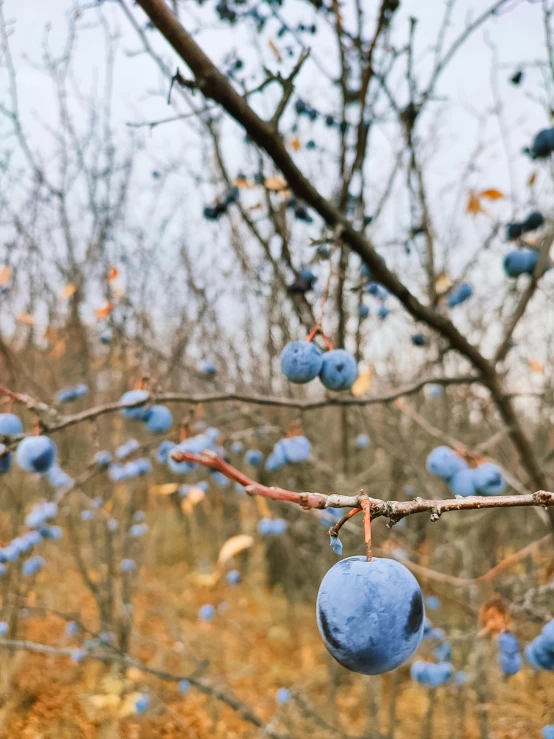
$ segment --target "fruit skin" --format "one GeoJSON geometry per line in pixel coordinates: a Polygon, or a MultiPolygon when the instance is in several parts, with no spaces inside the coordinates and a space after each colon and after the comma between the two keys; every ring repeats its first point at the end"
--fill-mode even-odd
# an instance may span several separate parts
{"type": "Polygon", "coordinates": [[[506,240],[511,241],[520,238],[523,233],[522,223],[518,222],[514,222],[506,224],[506,240]]]}
{"type": "MultiPolygon", "coordinates": [[[[148,391],[144,390],[133,390],[127,392],[122,395],[119,402],[122,404],[133,403],[140,403],[138,402],[146,403],[149,397],[148,391]]],[[[137,405],[139,406],[128,408],[123,408],[120,413],[126,418],[137,420],[144,420],[148,410],[142,405],[137,405]]]]}
{"type": "Polygon", "coordinates": [[[30,436],[22,440],[17,449],[16,456],[17,462],[19,466],[23,471],[41,473],[47,472],[53,466],[57,453],[57,449],[56,445],[49,437],[43,436],[30,436]]]}
{"type": "Polygon", "coordinates": [[[365,434],[359,434],[356,439],[356,446],[361,449],[361,448],[365,448],[370,445],[370,441],[369,437],[365,434]]]}
{"type": "Polygon", "coordinates": [[[256,449],[248,449],[245,455],[245,461],[250,465],[254,467],[260,466],[263,462],[263,455],[261,451],[256,449]]]}
{"type": "Polygon", "coordinates": [[[425,346],[426,344],[426,340],[424,334],[419,333],[411,336],[411,341],[414,346],[425,346]]]}
{"type": "Polygon", "coordinates": [[[294,464],[306,461],[310,457],[312,446],[310,441],[304,436],[299,435],[283,439],[279,442],[284,454],[286,463],[294,464]]]}
{"type": "Polygon", "coordinates": [[[11,452],[7,451],[7,447],[3,444],[0,444],[0,475],[4,474],[9,471],[11,466],[12,458],[11,452]]]}
{"type": "Polygon", "coordinates": [[[543,669],[551,671],[554,671],[554,619],[543,627],[542,632],[525,648],[524,653],[527,660],[535,670],[543,669]]]}
{"type": "Polygon", "coordinates": [[[280,363],[283,374],[292,382],[299,384],[304,384],[312,380],[317,377],[321,370],[323,359],[322,353],[318,346],[311,342],[303,341],[293,341],[286,345],[281,355],[280,363]]]}
{"type": "Polygon", "coordinates": [[[412,664],[410,672],[412,679],[423,685],[435,688],[449,681],[454,677],[454,673],[452,665],[447,662],[432,663],[421,661],[417,661],[412,664]]]}
{"type": "Polygon", "coordinates": [[[378,312],[378,316],[381,320],[385,320],[391,311],[385,306],[383,305],[379,307],[378,312]]]}
{"type": "Polygon", "coordinates": [[[503,493],[506,487],[506,482],[502,475],[500,468],[496,465],[491,463],[485,463],[474,469],[474,477],[477,490],[484,495],[499,495],[503,493]]]}
{"type": "Polygon", "coordinates": [[[554,128],[547,129],[543,129],[537,133],[529,149],[529,154],[532,159],[544,159],[549,157],[554,150],[554,128]]]}
{"type": "Polygon", "coordinates": [[[533,274],[538,260],[538,252],[532,249],[522,248],[510,252],[504,257],[503,267],[505,272],[508,277],[517,277],[523,274],[533,274]]]}
{"type": "Polygon", "coordinates": [[[544,223],[544,217],[540,212],[536,211],[532,211],[525,219],[521,224],[522,229],[523,233],[533,231],[541,227],[544,223]]]}
{"type": "Polygon", "coordinates": [[[16,436],[23,433],[23,426],[21,420],[16,415],[9,413],[0,413],[0,435],[12,436],[16,436]]]}
{"type": "Polygon", "coordinates": [[[173,417],[171,411],[166,406],[160,405],[152,405],[147,411],[145,415],[146,427],[148,430],[156,433],[165,433],[170,429],[173,423],[173,417]]]}
{"type": "Polygon", "coordinates": [[[422,640],[424,625],[424,607],[421,591],[416,579],[406,567],[394,560],[375,558],[368,562],[365,557],[357,556],[342,560],[333,566],[326,574],[319,589],[316,608],[318,628],[327,649],[337,661],[350,670],[364,674],[372,675],[384,673],[399,667],[413,655],[422,640]]]}
{"type": "Polygon", "coordinates": [[[465,302],[473,295],[473,288],[467,283],[460,283],[455,286],[448,296],[446,300],[448,307],[452,308],[465,302]]]}
{"type": "Polygon", "coordinates": [[[426,469],[432,474],[439,476],[447,482],[459,471],[468,467],[467,463],[453,451],[450,447],[444,446],[439,446],[432,451],[427,458],[426,463],[426,469]]]}
{"type": "Polygon", "coordinates": [[[477,488],[475,475],[476,469],[465,468],[457,471],[450,480],[450,486],[451,492],[455,495],[459,495],[465,497],[476,495],[478,491],[477,488]]]}
{"type": "Polygon", "coordinates": [[[368,306],[364,304],[363,304],[359,306],[358,310],[358,314],[360,318],[365,318],[369,316],[370,312],[370,310],[368,306]]]}
{"type": "Polygon", "coordinates": [[[553,724],[545,726],[542,730],[542,738],[545,739],[554,739],[554,724],[553,724]]]}
{"type": "Polygon", "coordinates": [[[335,349],[324,354],[321,368],[319,375],[321,382],[327,389],[337,391],[349,389],[358,377],[358,369],[356,361],[353,355],[343,349],[335,349]]]}

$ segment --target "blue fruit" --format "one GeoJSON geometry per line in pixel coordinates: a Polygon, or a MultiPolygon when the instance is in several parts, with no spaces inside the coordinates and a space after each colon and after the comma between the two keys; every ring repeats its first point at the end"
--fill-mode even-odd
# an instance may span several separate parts
{"type": "Polygon", "coordinates": [[[35,556],[28,559],[23,563],[22,570],[23,575],[27,576],[31,576],[36,574],[42,569],[45,564],[44,558],[40,556],[35,556]]]}
{"type": "Polygon", "coordinates": [[[219,471],[213,471],[211,474],[212,481],[220,487],[225,488],[229,487],[231,484],[231,480],[224,475],[224,474],[219,471]]]}
{"type": "Polygon", "coordinates": [[[447,640],[443,641],[433,650],[433,654],[437,662],[448,662],[451,658],[451,645],[447,640]]]}
{"type": "Polygon", "coordinates": [[[215,609],[213,605],[209,604],[205,604],[200,608],[199,612],[199,616],[201,620],[210,621],[214,617],[215,613],[215,609]]]}
{"type": "Polygon", "coordinates": [[[405,566],[393,560],[375,558],[368,562],[365,557],[359,556],[341,560],[328,571],[320,586],[316,606],[318,627],[326,648],[339,663],[353,671],[369,675],[380,674],[397,668],[412,656],[421,642],[424,625],[424,609],[421,591],[416,579],[405,566]]]}
{"type": "Polygon", "coordinates": [[[244,446],[242,442],[240,441],[234,441],[231,446],[231,450],[234,454],[238,454],[242,453],[244,446]]]}
{"type": "Polygon", "coordinates": [[[113,332],[110,328],[106,328],[100,335],[100,342],[105,345],[106,345],[110,344],[113,338],[113,332]]]}
{"type": "Polygon", "coordinates": [[[521,248],[510,252],[505,256],[503,265],[506,275],[510,277],[517,277],[523,274],[533,274],[538,260],[538,251],[527,248],[521,248]]]}
{"type": "Polygon", "coordinates": [[[513,654],[508,654],[503,652],[499,652],[498,660],[502,671],[506,677],[515,675],[522,667],[523,661],[521,656],[519,653],[513,654]]]}
{"type": "Polygon", "coordinates": [[[537,211],[534,211],[529,214],[521,224],[522,229],[523,233],[533,231],[541,227],[544,223],[544,218],[541,213],[537,211]]]}
{"type": "Polygon", "coordinates": [[[214,364],[206,360],[202,360],[204,361],[199,362],[197,366],[197,371],[201,374],[207,377],[211,377],[211,378],[215,377],[217,373],[217,369],[214,364]]]}
{"type": "Polygon", "coordinates": [[[542,738],[545,739],[554,739],[554,724],[553,724],[545,726],[542,730],[542,738]]]}
{"type": "Polygon", "coordinates": [[[136,568],[136,563],[134,560],[130,559],[123,559],[120,563],[120,570],[123,572],[131,572],[135,570],[136,568]]]}
{"type": "Polygon", "coordinates": [[[175,443],[169,440],[163,440],[157,450],[156,454],[156,458],[158,462],[164,464],[168,462],[169,453],[176,447],[175,443]]]}
{"type": "Polygon", "coordinates": [[[59,391],[56,395],[56,399],[59,403],[70,402],[75,400],[78,398],[88,394],[88,389],[87,385],[81,383],[73,387],[66,388],[59,391]]]}
{"type": "Polygon", "coordinates": [[[239,571],[239,570],[234,569],[229,571],[226,575],[226,579],[229,584],[235,585],[240,583],[241,579],[241,575],[239,571]]]}
{"type": "Polygon", "coordinates": [[[135,702],[135,710],[137,714],[141,714],[145,713],[149,706],[150,702],[149,698],[145,695],[141,695],[135,702]]]}
{"type": "Polygon", "coordinates": [[[123,459],[127,457],[138,449],[140,445],[138,441],[134,439],[129,439],[117,448],[115,452],[115,456],[119,459],[123,459]]]}
{"type": "Polygon", "coordinates": [[[541,159],[548,158],[554,150],[554,128],[547,129],[543,129],[537,133],[529,149],[529,154],[532,159],[541,159]]]}
{"type": "Polygon", "coordinates": [[[474,474],[475,484],[477,491],[484,495],[499,495],[504,492],[506,486],[506,482],[499,467],[491,463],[485,463],[474,469],[474,474]]]}
{"type": "Polygon", "coordinates": [[[7,448],[4,444],[0,444],[0,475],[6,473],[10,469],[11,465],[12,457],[11,453],[7,449],[7,448]]]}
{"type": "Polygon", "coordinates": [[[450,486],[451,492],[455,495],[459,495],[465,497],[474,496],[478,493],[476,482],[475,469],[465,468],[457,471],[450,479],[450,486]]]}
{"type": "Polygon", "coordinates": [[[410,671],[412,679],[423,685],[435,688],[450,681],[454,676],[453,666],[447,662],[432,663],[420,661],[417,661],[412,664],[410,671]]]}
{"type": "Polygon", "coordinates": [[[42,473],[47,472],[54,463],[57,453],[57,448],[54,442],[49,438],[45,436],[31,436],[22,440],[17,449],[16,457],[19,467],[26,472],[42,473]]]}
{"type": "Polygon", "coordinates": [[[356,446],[361,449],[367,447],[370,443],[370,439],[368,435],[364,434],[359,434],[356,438],[356,446]]]}
{"type": "Polygon", "coordinates": [[[256,449],[248,449],[245,455],[245,461],[250,465],[254,467],[260,466],[263,462],[263,455],[261,451],[256,449]]]}
{"type": "Polygon", "coordinates": [[[23,433],[23,426],[21,420],[16,415],[9,413],[0,413],[0,435],[12,436],[16,436],[23,433]]]}
{"type": "Polygon", "coordinates": [[[165,433],[170,429],[173,423],[173,417],[171,411],[166,406],[160,405],[152,405],[145,414],[146,427],[148,430],[157,433],[165,433]]]}
{"type": "Polygon", "coordinates": [[[518,222],[514,222],[506,224],[506,240],[511,241],[520,238],[523,232],[522,224],[518,222]]]}
{"type": "Polygon", "coordinates": [[[426,463],[426,467],[427,471],[442,478],[447,482],[460,470],[467,468],[468,464],[449,447],[443,446],[439,446],[432,451],[427,458],[426,463]]]}
{"type": "Polygon", "coordinates": [[[323,355],[322,365],[319,374],[320,379],[322,383],[327,389],[338,391],[348,389],[352,386],[358,376],[358,369],[356,361],[353,355],[343,349],[337,349],[329,351],[323,355]]]}
{"type": "Polygon", "coordinates": [[[381,284],[377,282],[370,282],[364,287],[364,291],[382,301],[386,300],[389,294],[387,289],[381,284]]]}
{"type": "Polygon", "coordinates": [[[283,439],[279,443],[284,455],[287,463],[292,464],[303,462],[308,460],[310,456],[312,447],[311,442],[304,436],[299,435],[283,439]]]}
{"type": "Polygon", "coordinates": [[[361,304],[358,309],[358,314],[361,319],[368,317],[370,313],[370,310],[368,306],[364,304],[361,304]]]}
{"type": "Polygon", "coordinates": [[[384,305],[383,305],[379,307],[378,312],[378,316],[380,320],[385,320],[391,311],[384,305]]]}
{"type": "Polygon", "coordinates": [[[435,610],[439,608],[440,606],[440,601],[438,597],[436,596],[428,596],[425,600],[425,606],[431,610],[435,610]]]}
{"type": "Polygon", "coordinates": [[[465,302],[473,295],[473,288],[467,283],[460,283],[454,287],[448,296],[446,301],[448,306],[452,308],[465,302]]]}
{"type": "Polygon", "coordinates": [[[290,691],[285,688],[279,688],[276,693],[275,699],[278,704],[285,704],[289,702],[290,698],[290,691]]]}
{"type": "Polygon", "coordinates": [[[107,467],[111,464],[112,460],[112,455],[107,451],[103,450],[97,452],[94,459],[95,464],[100,467],[107,467]]]}
{"type": "Polygon", "coordinates": [[[57,464],[53,464],[47,472],[47,476],[50,483],[56,488],[67,487],[71,486],[73,484],[73,480],[70,475],[61,469],[57,464]]]}
{"type": "Polygon", "coordinates": [[[149,398],[149,392],[145,390],[134,390],[124,393],[118,402],[123,405],[132,403],[141,404],[134,407],[126,408],[122,408],[121,412],[124,417],[136,420],[144,420],[147,410],[144,405],[149,398]]]}
{"type": "Polygon", "coordinates": [[[178,687],[179,692],[183,694],[186,694],[190,688],[190,682],[187,680],[183,680],[179,682],[178,687]]]}
{"type": "Polygon", "coordinates": [[[289,381],[299,384],[304,384],[314,379],[320,373],[323,359],[321,350],[314,343],[305,341],[294,341],[287,344],[282,352],[280,361],[281,365],[281,370],[289,381]]]}

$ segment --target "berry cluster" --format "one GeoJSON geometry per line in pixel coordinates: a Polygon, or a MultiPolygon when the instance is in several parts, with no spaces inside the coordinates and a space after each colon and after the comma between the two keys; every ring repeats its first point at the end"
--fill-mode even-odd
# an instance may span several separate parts
{"type": "Polygon", "coordinates": [[[427,456],[426,467],[430,473],[439,477],[448,483],[453,494],[465,497],[476,495],[500,495],[506,489],[506,482],[499,467],[492,463],[484,463],[472,468],[465,460],[449,447],[439,445],[427,456]]]}

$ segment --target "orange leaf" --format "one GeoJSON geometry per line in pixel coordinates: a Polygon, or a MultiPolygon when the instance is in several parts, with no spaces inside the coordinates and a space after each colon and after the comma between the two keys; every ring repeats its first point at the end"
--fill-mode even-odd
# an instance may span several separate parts
{"type": "Polygon", "coordinates": [[[444,271],[438,275],[435,285],[435,288],[438,295],[441,295],[445,293],[452,287],[453,283],[449,276],[444,271]]]}
{"type": "Polygon", "coordinates": [[[372,369],[370,368],[365,372],[361,373],[357,379],[354,383],[352,387],[352,394],[356,397],[360,397],[364,395],[369,389],[371,385],[372,377],[372,369]]]}
{"type": "Polygon", "coordinates": [[[479,197],[483,197],[488,199],[493,200],[501,199],[505,197],[499,190],[493,189],[487,189],[479,192],[479,197]]]}
{"type": "Polygon", "coordinates": [[[35,320],[33,316],[27,313],[22,312],[24,313],[20,313],[17,319],[20,322],[26,325],[33,325],[35,324],[35,320]]]}
{"type": "Polygon", "coordinates": [[[503,600],[500,596],[496,595],[482,605],[479,614],[479,619],[484,628],[481,635],[489,634],[495,636],[501,632],[509,628],[509,618],[507,610],[503,600]]]}
{"type": "Polygon", "coordinates": [[[164,484],[153,485],[149,487],[149,493],[159,495],[170,495],[176,492],[179,487],[179,483],[166,483],[164,484]]]}
{"type": "Polygon", "coordinates": [[[528,365],[531,371],[533,372],[540,373],[544,373],[544,365],[538,361],[536,360],[532,359],[528,360],[528,365]]]}
{"type": "Polygon", "coordinates": [[[276,191],[281,191],[287,188],[287,184],[285,180],[278,176],[274,175],[274,176],[269,177],[264,180],[264,186],[269,190],[276,191]]]}
{"type": "Polygon", "coordinates": [[[228,561],[242,551],[252,546],[254,542],[254,537],[247,535],[241,534],[229,538],[222,546],[219,553],[217,565],[219,569],[228,561]]]}
{"type": "Polygon", "coordinates": [[[77,289],[73,283],[69,282],[64,287],[60,292],[58,296],[62,299],[66,299],[74,295],[77,289]]]}
{"type": "Polygon", "coordinates": [[[299,151],[301,147],[301,143],[298,137],[296,137],[291,140],[291,145],[294,151],[299,151]]]}
{"type": "Polygon", "coordinates": [[[529,187],[533,187],[536,181],[537,175],[536,171],[534,172],[532,172],[527,181],[528,188],[529,187]]]}
{"type": "Polygon", "coordinates": [[[275,43],[271,40],[269,40],[269,47],[272,51],[279,62],[283,61],[282,60],[282,56],[278,48],[275,43]]]}
{"type": "Polygon", "coordinates": [[[8,266],[4,266],[0,268],[0,285],[5,285],[9,283],[12,273],[12,268],[8,266]]]}
{"type": "Polygon", "coordinates": [[[113,309],[113,303],[109,300],[104,306],[95,310],[96,317],[100,320],[102,320],[108,317],[113,309]]]}
{"type": "Polygon", "coordinates": [[[107,275],[107,279],[110,281],[116,280],[119,275],[119,270],[115,267],[111,266],[109,270],[107,275]]]}
{"type": "Polygon", "coordinates": [[[481,206],[480,196],[473,191],[470,191],[466,208],[466,212],[470,214],[475,215],[479,213],[486,213],[485,209],[481,206]]]}

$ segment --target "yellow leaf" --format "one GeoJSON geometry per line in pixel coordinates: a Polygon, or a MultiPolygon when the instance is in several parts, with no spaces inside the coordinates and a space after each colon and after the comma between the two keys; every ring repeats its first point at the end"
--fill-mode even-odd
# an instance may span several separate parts
{"type": "Polygon", "coordinates": [[[488,199],[493,200],[501,199],[505,197],[501,192],[495,189],[487,189],[479,192],[479,197],[483,197],[488,199]]]}
{"type": "Polygon", "coordinates": [[[299,138],[297,137],[296,137],[291,140],[291,145],[294,151],[299,151],[301,147],[301,143],[299,138]]]}
{"type": "Polygon", "coordinates": [[[252,187],[253,185],[248,181],[246,177],[242,176],[243,177],[237,177],[234,183],[234,185],[240,188],[244,188],[247,189],[252,187]]]}
{"type": "Polygon", "coordinates": [[[282,60],[282,56],[278,48],[275,43],[271,40],[269,40],[269,47],[274,54],[278,61],[281,62],[282,60]]]}
{"type": "Polygon", "coordinates": [[[181,508],[184,513],[188,515],[192,514],[194,507],[204,499],[205,495],[204,491],[197,487],[193,487],[189,489],[189,490],[186,498],[181,501],[181,508]]]}
{"type": "Polygon", "coordinates": [[[119,270],[115,267],[111,266],[109,270],[107,275],[107,279],[110,281],[116,280],[119,275],[119,270]]]}
{"type": "Polygon", "coordinates": [[[153,485],[149,487],[149,493],[159,495],[170,495],[176,492],[179,487],[179,483],[167,483],[163,484],[153,485]]]}
{"type": "Polygon", "coordinates": [[[73,283],[69,282],[62,289],[59,294],[60,299],[66,299],[74,295],[77,289],[73,283]]]}
{"type": "Polygon", "coordinates": [[[109,300],[104,306],[95,310],[96,317],[100,320],[102,320],[108,317],[113,309],[113,303],[109,300]]]}
{"type": "Polygon", "coordinates": [[[477,194],[473,191],[470,191],[466,208],[466,212],[470,214],[475,215],[479,213],[486,213],[485,209],[482,207],[479,194],[477,194]]]}
{"type": "Polygon", "coordinates": [[[532,172],[527,181],[528,188],[529,187],[533,187],[536,181],[537,175],[536,171],[534,172],[532,172]]]}
{"type": "Polygon", "coordinates": [[[96,709],[114,709],[118,708],[121,704],[121,696],[114,694],[108,694],[106,695],[101,694],[90,696],[89,700],[96,709]]]}
{"type": "Polygon", "coordinates": [[[283,190],[287,188],[287,184],[284,179],[276,175],[265,178],[264,185],[266,189],[278,192],[283,190]]]}
{"type": "Polygon", "coordinates": [[[35,321],[34,317],[31,315],[27,313],[20,313],[17,319],[20,322],[26,325],[34,325],[35,321]]]}
{"type": "Polygon", "coordinates": [[[352,393],[355,397],[359,397],[364,395],[369,389],[371,385],[372,377],[372,369],[370,368],[365,372],[361,373],[357,379],[354,383],[352,387],[352,393]]]}
{"type": "Polygon", "coordinates": [[[63,356],[64,355],[66,346],[65,347],[65,342],[62,338],[61,340],[57,341],[52,350],[52,356],[56,358],[63,356]]]}
{"type": "Polygon", "coordinates": [[[218,567],[221,567],[230,559],[242,551],[252,546],[254,542],[253,536],[241,534],[229,538],[223,545],[220,550],[217,563],[218,567]]]}
{"type": "Polygon", "coordinates": [[[188,576],[188,580],[192,583],[200,587],[212,587],[216,584],[219,579],[220,575],[218,572],[204,573],[193,572],[188,576]]]}
{"type": "Polygon", "coordinates": [[[544,365],[540,362],[536,360],[530,359],[528,362],[529,367],[532,372],[540,373],[544,373],[544,365]]]}
{"type": "Polygon", "coordinates": [[[453,284],[453,282],[450,278],[446,273],[447,272],[443,272],[438,275],[435,285],[435,288],[438,295],[441,295],[447,292],[453,284]]]}
{"type": "Polygon", "coordinates": [[[8,284],[11,278],[12,272],[12,268],[8,266],[4,266],[0,268],[0,285],[4,285],[8,284]]]}

